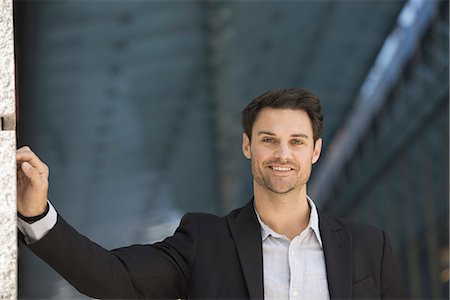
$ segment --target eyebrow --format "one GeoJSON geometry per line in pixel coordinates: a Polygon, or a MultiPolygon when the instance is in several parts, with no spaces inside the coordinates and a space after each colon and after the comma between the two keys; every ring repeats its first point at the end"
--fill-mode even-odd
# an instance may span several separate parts
{"type": "Polygon", "coordinates": [[[260,131],[256,134],[259,135],[266,135],[275,136],[275,134],[269,131],[260,131]]]}
{"type": "Polygon", "coordinates": [[[308,139],[310,137],[308,135],[301,133],[297,134],[290,135],[293,137],[299,137],[308,139]]]}
{"type": "MultiPolygon", "coordinates": [[[[266,131],[262,130],[264,131],[260,131],[256,134],[259,136],[260,135],[264,135],[275,136],[277,135],[269,131],[266,131]]],[[[306,134],[302,133],[295,133],[297,134],[292,134],[291,137],[295,137],[304,138],[308,139],[310,137],[306,134]]]]}

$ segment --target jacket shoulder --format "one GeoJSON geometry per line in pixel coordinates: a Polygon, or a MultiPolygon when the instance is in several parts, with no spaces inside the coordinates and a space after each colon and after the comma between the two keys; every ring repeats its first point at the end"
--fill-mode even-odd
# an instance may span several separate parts
{"type": "Polygon", "coordinates": [[[219,216],[214,214],[201,212],[191,212],[184,215],[182,219],[186,219],[191,220],[189,219],[194,219],[198,222],[203,224],[204,223],[218,224],[223,225],[226,220],[229,219],[236,219],[239,215],[242,211],[243,212],[247,213],[248,210],[254,206],[252,204],[250,200],[250,202],[245,205],[245,206],[234,209],[224,216],[219,216]]]}
{"type": "Polygon", "coordinates": [[[200,235],[207,234],[216,234],[222,230],[226,227],[226,222],[225,218],[214,214],[208,213],[195,212],[191,212],[184,215],[181,221],[180,227],[190,224],[191,228],[195,227],[195,231],[200,235]]]}
{"type": "Polygon", "coordinates": [[[189,212],[191,213],[186,213],[182,218],[182,223],[188,221],[194,221],[199,224],[210,223],[210,224],[221,223],[224,221],[224,217],[221,217],[217,215],[211,213],[195,212],[189,212]]]}
{"type": "Polygon", "coordinates": [[[214,214],[198,212],[191,212],[183,216],[180,226],[187,223],[195,224],[197,233],[204,237],[205,233],[208,236],[214,236],[213,239],[220,238],[231,238],[230,223],[239,223],[239,226],[245,226],[257,224],[256,216],[253,216],[254,212],[252,203],[251,201],[242,207],[235,209],[224,216],[219,216],[214,214]]]}
{"type": "Polygon", "coordinates": [[[344,219],[319,211],[319,217],[321,228],[328,228],[334,230],[338,230],[342,229],[347,231],[351,234],[352,242],[364,242],[370,245],[383,245],[385,238],[385,232],[380,228],[364,223],[351,220],[344,219]]]}

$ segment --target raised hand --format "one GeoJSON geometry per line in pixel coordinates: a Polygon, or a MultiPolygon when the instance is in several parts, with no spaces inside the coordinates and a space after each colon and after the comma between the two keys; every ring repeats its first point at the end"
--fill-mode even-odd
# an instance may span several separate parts
{"type": "Polygon", "coordinates": [[[27,217],[31,217],[39,215],[45,212],[47,206],[48,188],[48,181],[49,169],[28,146],[24,146],[16,151],[17,173],[17,209],[20,214],[27,217]]]}

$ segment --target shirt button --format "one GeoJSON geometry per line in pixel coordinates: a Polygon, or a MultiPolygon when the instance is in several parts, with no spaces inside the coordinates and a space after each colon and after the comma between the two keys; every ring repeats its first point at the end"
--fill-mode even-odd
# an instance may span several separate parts
{"type": "Polygon", "coordinates": [[[293,296],[297,297],[295,296],[298,296],[298,292],[297,291],[293,291],[292,295],[293,293],[293,296]]]}

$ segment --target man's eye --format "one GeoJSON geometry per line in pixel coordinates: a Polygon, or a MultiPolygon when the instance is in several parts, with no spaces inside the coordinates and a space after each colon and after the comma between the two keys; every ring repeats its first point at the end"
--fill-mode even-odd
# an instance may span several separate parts
{"type": "Polygon", "coordinates": [[[262,141],[265,143],[272,143],[273,142],[273,138],[264,138],[262,141]]]}
{"type": "Polygon", "coordinates": [[[304,143],[300,140],[294,140],[291,142],[295,145],[301,145],[304,143]]]}

